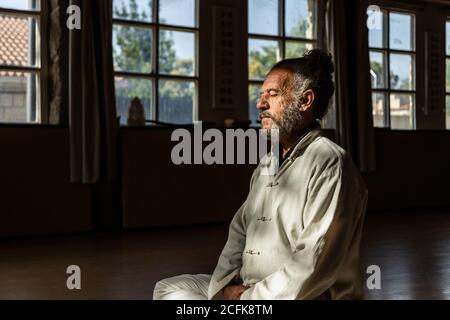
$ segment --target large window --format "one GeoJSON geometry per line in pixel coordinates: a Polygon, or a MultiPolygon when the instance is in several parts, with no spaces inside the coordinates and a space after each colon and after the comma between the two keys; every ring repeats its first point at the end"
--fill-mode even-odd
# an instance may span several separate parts
{"type": "Polygon", "coordinates": [[[446,24],[446,128],[450,130],[450,21],[447,21],[446,24]]]}
{"type": "Polygon", "coordinates": [[[135,97],[139,97],[144,106],[146,119],[179,124],[192,123],[197,117],[198,63],[197,65],[198,13],[197,0],[113,0],[113,49],[117,111],[122,124],[126,124],[130,102],[135,97]]]}
{"type": "Polygon", "coordinates": [[[409,130],[415,128],[415,95],[416,91],[415,80],[415,16],[409,13],[393,11],[386,9],[379,11],[367,11],[372,22],[369,29],[370,67],[374,126],[395,129],[404,129],[409,130]]]}
{"type": "Polygon", "coordinates": [[[317,0],[248,0],[248,31],[249,35],[248,44],[248,71],[249,113],[249,117],[253,125],[257,125],[259,111],[256,108],[256,104],[265,75],[274,64],[281,59],[290,58],[301,57],[305,51],[313,49],[316,45],[317,41],[317,0]]]}
{"type": "Polygon", "coordinates": [[[0,0],[0,123],[35,123],[46,122],[47,112],[42,106],[46,106],[45,79],[42,75],[42,67],[45,63],[45,48],[41,47],[41,43],[46,43],[40,38],[46,34],[42,31],[44,19],[43,19],[45,0],[42,4],[39,0],[0,0]]]}

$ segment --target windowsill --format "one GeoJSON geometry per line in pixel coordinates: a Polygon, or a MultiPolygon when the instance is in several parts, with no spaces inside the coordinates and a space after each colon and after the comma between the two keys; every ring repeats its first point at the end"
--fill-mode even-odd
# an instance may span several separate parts
{"type": "Polygon", "coordinates": [[[38,124],[32,123],[34,124],[22,123],[1,123],[0,121],[0,128],[69,128],[68,125],[60,125],[42,124],[38,124]]]}
{"type": "MultiPolygon", "coordinates": [[[[120,130],[174,130],[180,128],[188,129],[192,129],[193,128],[193,124],[191,125],[182,125],[178,127],[176,126],[171,127],[171,126],[148,125],[144,126],[134,126],[120,125],[120,130]]],[[[259,127],[253,126],[236,126],[232,127],[220,126],[216,125],[218,126],[202,126],[203,130],[212,129],[226,130],[227,129],[241,129],[245,130],[250,129],[259,129],[259,127]]],[[[323,131],[328,132],[334,131],[335,129],[326,128],[322,128],[323,131]]]]}

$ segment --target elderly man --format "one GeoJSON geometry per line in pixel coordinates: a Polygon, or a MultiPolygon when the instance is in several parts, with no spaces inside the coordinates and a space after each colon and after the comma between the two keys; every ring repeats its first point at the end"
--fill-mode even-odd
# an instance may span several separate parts
{"type": "Polygon", "coordinates": [[[345,151],[323,135],[318,122],[325,114],[334,91],[332,76],[334,69],[330,55],[320,50],[312,50],[301,58],[284,60],[274,66],[265,79],[258,104],[263,129],[278,129],[282,153],[279,170],[273,175],[262,174],[263,162],[256,168],[251,179],[249,195],[234,217],[229,228],[229,236],[213,274],[183,275],[159,281],[155,286],[154,299],[227,299],[231,300],[248,299],[356,299],[361,297],[362,291],[359,261],[359,249],[361,233],[367,200],[367,191],[358,171],[345,151]]]}

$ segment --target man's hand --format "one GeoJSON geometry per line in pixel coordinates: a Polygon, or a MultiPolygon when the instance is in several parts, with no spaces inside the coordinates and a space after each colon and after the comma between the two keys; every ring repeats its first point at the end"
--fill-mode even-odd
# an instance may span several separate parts
{"type": "Polygon", "coordinates": [[[240,297],[243,292],[248,288],[242,285],[229,285],[225,287],[223,292],[225,301],[226,300],[240,300],[240,297]]]}

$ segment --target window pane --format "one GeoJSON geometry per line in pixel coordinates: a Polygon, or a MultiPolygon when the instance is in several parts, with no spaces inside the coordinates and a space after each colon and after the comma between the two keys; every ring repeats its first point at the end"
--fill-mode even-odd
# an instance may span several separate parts
{"type": "Polygon", "coordinates": [[[414,72],[413,57],[412,55],[398,54],[390,54],[390,79],[391,89],[404,90],[414,90],[415,85],[414,82],[414,72]]]}
{"type": "Polygon", "coordinates": [[[121,125],[126,125],[128,118],[128,110],[130,106],[132,100],[136,97],[140,99],[142,104],[144,107],[144,111],[145,119],[148,120],[153,118],[151,113],[152,107],[152,80],[139,78],[121,77],[116,77],[115,82],[116,104],[117,116],[120,117],[120,121],[121,125]]]}
{"type": "Polygon", "coordinates": [[[38,88],[38,78],[35,74],[29,73],[4,71],[0,71],[0,122],[15,123],[31,123],[36,122],[39,117],[37,116],[38,108],[37,101],[39,101],[38,88]]]}
{"type": "Polygon", "coordinates": [[[450,97],[448,94],[446,97],[446,128],[449,129],[450,129],[450,97]]]}
{"type": "Polygon", "coordinates": [[[190,27],[196,27],[196,0],[159,0],[159,22],[165,24],[190,27]]]}
{"type": "Polygon", "coordinates": [[[38,36],[37,29],[38,31],[37,20],[33,18],[0,15],[0,64],[20,66],[38,66],[39,62],[39,50],[36,44],[37,43],[36,38],[38,36]]]}
{"type": "Polygon", "coordinates": [[[195,74],[195,34],[192,32],[184,32],[164,30],[161,29],[159,39],[159,73],[164,74],[194,76],[195,74]]]}
{"type": "Polygon", "coordinates": [[[279,35],[278,10],[278,0],[248,0],[248,27],[249,33],[257,34],[274,35],[279,35]]]}
{"type": "Polygon", "coordinates": [[[280,56],[279,43],[276,41],[269,40],[249,39],[249,78],[262,80],[270,69],[276,62],[280,60],[280,56]]]}
{"type": "Polygon", "coordinates": [[[372,110],[374,127],[386,127],[388,126],[388,122],[386,118],[386,112],[385,114],[386,106],[386,95],[383,93],[372,93],[372,110]]]}
{"type": "Polygon", "coordinates": [[[413,32],[413,18],[411,15],[398,13],[390,13],[389,17],[390,43],[390,49],[413,50],[414,48],[414,44],[412,40],[414,35],[413,32]]]}
{"type": "Polygon", "coordinates": [[[385,88],[385,84],[386,84],[385,80],[386,76],[385,69],[385,56],[384,54],[380,52],[370,51],[370,68],[371,84],[372,88],[385,88]]]}
{"type": "Polygon", "coordinates": [[[113,27],[113,49],[114,65],[115,71],[122,71],[146,73],[150,73],[152,70],[152,29],[115,25],[113,27]]]}
{"type": "Polygon", "coordinates": [[[446,92],[450,93],[450,58],[447,58],[446,61],[446,92]]]}
{"type": "Polygon", "coordinates": [[[261,85],[256,85],[252,84],[250,85],[249,86],[249,92],[248,90],[249,98],[249,120],[251,121],[251,125],[254,126],[259,127],[260,123],[256,122],[259,120],[259,112],[256,108],[256,105],[259,98],[259,93],[261,89],[261,85]]]}
{"type": "Polygon", "coordinates": [[[0,7],[3,8],[13,9],[24,10],[39,10],[40,6],[40,0],[0,0],[0,7]]]}
{"type": "Polygon", "coordinates": [[[446,22],[446,54],[450,56],[450,22],[446,22]]]}
{"type": "Polygon", "coordinates": [[[158,121],[180,124],[189,124],[193,122],[193,116],[195,96],[195,84],[191,81],[183,81],[161,80],[159,82],[159,100],[158,121]]]}
{"type": "Polygon", "coordinates": [[[385,13],[381,11],[375,11],[367,10],[368,18],[367,24],[369,31],[369,47],[380,48],[385,48],[384,42],[385,44],[384,33],[384,25],[385,13]]]}
{"type": "Polygon", "coordinates": [[[305,52],[313,49],[313,45],[311,43],[292,41],[286,41],[286,47],[285,58],[297,58],[302,56],[305,52]]]}
{"type": "Polygon", "coordinates": [[[113,0],[113,18],[137,21],[149,22],[153,22],[152,7],[152,0],[113,0]]]}
{"type": "Polygon", "coordinates": [[[414,102],[413,95],[409,94],[390,94],[390,109],[391,125],[391,129],[414,129],[414,117],[413,113],[414,107],[414,102]]]}
{"type": "Polygon", "coordinates": [[[310,39],[316,39],[316,1],[312,0],[285,0],[285,28],[287,36],[298,37],[310,39]]]}

